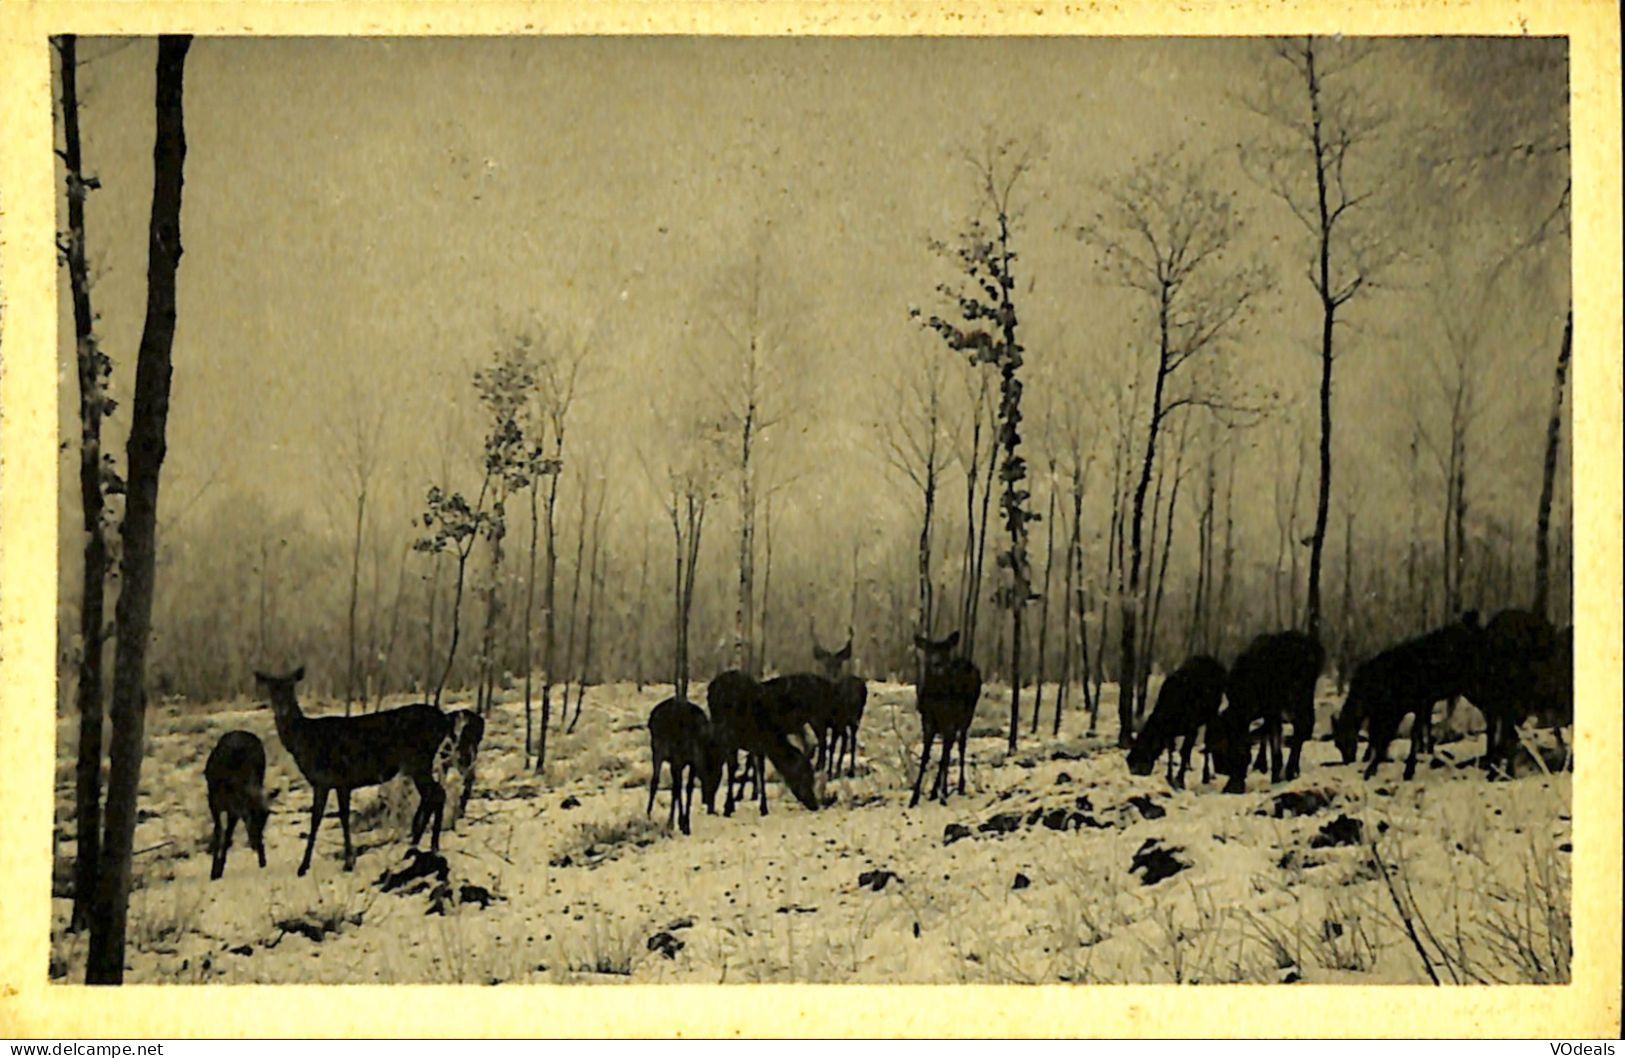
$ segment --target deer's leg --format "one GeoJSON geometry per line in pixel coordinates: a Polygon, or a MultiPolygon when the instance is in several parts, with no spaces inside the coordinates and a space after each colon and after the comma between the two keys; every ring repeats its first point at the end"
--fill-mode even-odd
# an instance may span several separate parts
{"type": "Polygon", "coordinates": [[[354,871],[355,857],[351,841],[349,821],[349,813],[351,789],[340,787],[337,792],[338,809],[343,838],[344,860],[344,871],[354,871]]]}
{"type": "Polygon", "coordinates": [[[955,733],[950,730],[942,732],[942,751],[939,757],[938,769],[932,790],[932,796],[940,799],[942,803],[946,804],[948,799],[949,779],[948,779],[955,733]]]}
{"type": "Polygon", "coordinates": [[[732,816],[735,803],[734,785],[737,760],[737,751],[729,750],[725,759],[725,781],[726,786],[724,814],[727,818],[732,816]]]}
{"type": "Polygon", "coordinates": [[[466,806],[471,797],[471,793],[476,779],[475,764],[474,760],[470,760],[462,767],[463,773],[463,782],[461,796],[456,815],[460,818],[466,813],[466,806]]]}
{"type": "Polygon", "coordinates": [[[958,791],[962,796],[965,792],[966,782],[966,748],[968,739],[969,721],[960,729],[958,737],[958,764],[959,768],[958,791]]]}
{"type": "Polygon", "coordinates": [[[755,791],[759,806],[759,814],[764,817],[768,814],[768,809],[765,785],[765,759],[761,753],[752,753],[750,759],[756,778],[756,784],[755,791]]]}
{"type": "MultiPolygon", "coordinates": [[[[922,732],[922,751],[919,768],[909,804],[911,808],[917,805],[920,798],[924,772],[929,761],[932,743],[936,733],[929,723],[923,725],[922,732]]],[[[935,792],[933,787],[933,797],[935,792]]]]}
{"type": "Polygon", "coordinates": [[[328,792],[326,787],[317,786],[313,788],[313,802],[307,844],[302,861],[297,871],[297,875],[302,876],[307,873],[310,865],[319,825],[324,813],[328,792]]]}
{"type": "Polygon", "coordinates": [[[211,880],[219,879],[223,874],[225,854],[224,837],[220,813],[211,811],[213,822],[213,831],[210,843],[210,849],[212,860],[210,876],[211,880]]]}
{"type": "Polygon", "coordinates": [[[1183,789],[1186,775],[1188,771],[1196,737],[1195,732],[1191,731],[1185,735],[1181,747],[1181,760],[1177,778],[1174,784],[1176,789],[1183,789]]]}
{"type": "Polygon", "coordinates": [[[646,817],[652,815],[652,810],[657,794],[663,761],[663,756],[658,748],[653,753],[653,769],[651,775],[648,800],[646,807],[646,817]]]}

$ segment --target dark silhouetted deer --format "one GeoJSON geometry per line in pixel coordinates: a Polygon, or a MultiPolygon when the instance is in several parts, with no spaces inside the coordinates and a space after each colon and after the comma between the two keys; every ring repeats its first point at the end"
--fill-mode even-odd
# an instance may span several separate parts
{"type": "Polygon", "coordinates": [[[959,756],[958,793],[965,792],[966,743],[980,693],[982,678],[978,667],[968,659],[954,656],[953,652],[959,641],[959,632],[955,631],[943,640],[932,641],[916,635],[914,641],[924,660],[922,680],[916,691],[917,707],[921,718],[923,743],[919,769],[909,806],[918,804],[924,772],[929,761],[933,740],[940,736],[943,742],[938,772],[929,797],[947,801],[949,760],[953,746],[957,743],[959,756]]]}
{"type": "Polygon", "coordinates": [[[303,666],[284,677],[255,672],[256,681],[268,689],[278,735],[314,791],[307,845],[297,873],[302,876],[308,871],[329,791],[337,791],[344,846],[344,871],[354,870],[355,858],[349,828],[350,793],[356,788],[379,785],[401,774],[410,778],[418,790],[419,802],[412,824],[411,844],[415,847],[432,820],[431,848],[437,850],[444,812],[445,793],[435,774],[437,755],[451,733],[452,720],[436,706],[420,703],[353,717],[306,718],[296,701],[296,685],[305,675],[303,666]]]}
{"type": "Polygon", "coordinates": [[[756,794],[761,815],[767,815],[764,762],[771,761],[796,799],[811,811],[820,807],[816,794],[815,771],[805,754],[792,743],[788,735],[801,731],[796,716],[773,701],[765,686],[739,670],[728,670],[715,677],[708,686],[707,697],[715,735],[727,772],[728,788],[724,814],[731,816],[736,799],[734,780],[739,751],[746,753],[757,777],[756,794]]]}
{"type": "Polygon", "coordinates": [[[690,834],[690,813],[695,779],[699,780],[708,810],[714,813],[715,794],[720,780],[723,762],[722,752],[705,711],[698,706],[673,697],[660,702],[651,712],[648,723],[653,764],[646,815],[652,813],[663,765],[669,765],[671,780],[671,803],[667,827],[676,824],[684,835],[690,834]]]}
{"type": "Polygon", "coordinates": [[[1225,793],[1244,793],[1251,747],[1251,729],[1253,722],[1262,722],[1264,743],[1260,761],[1267,753],[1272,783],[1298,776],[1302,745],[1311,737],[1314,723],[1314,691],[1324,660],[1324,649],[1317,639],[1296,631],[1257,636],[1232,666],[1226,689],[1227,705],[1210,726],[1208,738],[1217,770],[1228,777],[1225,793]],[[1289,719],[1293,726],[1290,756],[1283,769],[1283,723],[1289,719]]]}
{"type": "Polygon", "coordinates": [[[1563,681],[1567,679],[1568,717],[1572,720],[1572,630],[1568,634],[1567,644],[1545,616],[1517,609],[1501,611],[1485,625],[1471,685],[1466,695],[1486,718],[1486,746],[1482,761],[1487,774],[1514,773],[1518,727],[1532,714],[1562,714],[1563,681]]]}
{"type": "Polygon", "coordinates": [[[1470,688],[1480,651],[1481,630],[1476,612],[1466,612],[1459,621],[1389,648],[1362,662],[1354,671],[1345,702],[1333,721],[1333,738],[1344,763],[1353,763],[1358,753],[1358,734],[1363,724],[1368,730],[1368,765],[1364,777],[1371,778],[1380,764],[1388,760],[1388,750],[1405,715],[1413,718],[1404,778],[1413,779],[1419,751],[1429,740],[1434,703],[1465,694],[1470,688]]]}
{"type": "Polygon", "coordinates": [[[222,877],[229,848],[239,819],[245,821],[250,846],[257,854],[260,868],[266,867],[263,831],[270,811],[264,788],[266,757],[262,742],[256,735],[240,729],[223,734],[208,757],[204,771],[208,790],[208,803],[213,825],[210,849],[212,856],[211,881],[222,877]]]}
{"type": "Polygon", "coordinates": [[[823,650],[813,632],[813,654],[821,675],[835,687],[835,707],[826,737],[833,754],[826,755],[825,763],[827,776],[839,773],[843,754],[847,759],[848,778],[854,775],[858,732],[867,700],[867,686],[863,679],[852,674],[843,675],[842,670],[851,657],[853,636],[850,629],[846,645],[834,652],[823,650]]]}
{"type": "MultiPolygon", "coordinates": [[[[1159,691],[1155,706],[1135,739],[1127,757],[1127,764],[1133,774],[1143,776],[1150,774],[1159,755],[1167,751],[1167,780],[1175,789],[1182,789],[1198,733],[1209,726],[1218,715],[1224,694],[1227,674],[1223,665],[1211,656],[1199,655],[1188,659],[1166,678],[1159,691]],[[1174,744],[1181,739],[1180,766],[1176,779],[1173,769],[1174,744]]],[[[1203,783],[1210,780],[1210,753],[1204,753],[1203,783]]]]}

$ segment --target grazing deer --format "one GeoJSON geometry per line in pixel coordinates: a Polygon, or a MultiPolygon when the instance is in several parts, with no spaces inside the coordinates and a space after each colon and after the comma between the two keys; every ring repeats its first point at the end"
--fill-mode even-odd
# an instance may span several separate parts
{"type": "Polygon", "coordinates": [[[668,819],[668,828],[675,823],[685,835],[690,833],[690,814],[695,778],[701,782],[703,800],[714,815],[714,802],[722,771],[723,759],[705,711],[698,706],[672,697],[661,702],[651,711],[648,722],[653,763],[646,815],[652,814],[663,764],[669,764],[671,777],[671,804],[668,819]]]}
{"type": "Polygon", "coordinates": [[[946,805],[949,761],[953,746],[957,741],[959,757],[958,793],[965,793],[965,762],[968,734],[980,694],[982,678],[979,668],[968,659],[954,656],[952,652],[959,642],[959,632],[955,631],[943,640],[932,641],[916,635],[914,641],[924,658],[923,677],[916,691],[917,707],[921,717],[923,741],[920,765],[909,806],[918,805],[925,768],[929,761],[933,740],[941,735],[942,747],[937,776],[928,799],[939,798],[946,805]]]}
{"type": "Polygon", "coordinates": [[[817,747],[811,763],[815,772],[825,767],[830,747],[831,736],[836,728],[840,711],[835,684],[822,676],[810,673],[792,673],[763,681],[762,686],[769,708],[777,714],[776,726],[788,735],[793,734],[804,740],[804,746],[817,747]],[[806,741],[806,734],[811,731],[811,742],[806,741]]]}
{"type": "Polygon", "coordinates": [[[444,812],[445,793],[435,774],[440,749],[451,733],[452,720],[436,706],[420,703],[353,717],[306,718],[296,700],[295,687],[305,674],[302,666],[284,677],[255,672],[256,681],[268,689],[278,735],[314,791],[307,845],[297,873],[301,876],[308,871],[329,791],[337,791],[344,846],[344,870],[353,871],[355,860],[349,825],[350,794],[356,788],[379,785],[400,774],[412,779],[420,800],[412,824],[411,844],[415,847],[432,819],[431,848],[437,850],[444,812]]]}
{"type": "Polygon", "coordinates": [[[1409,750],[1404,771],[1406,781],[1414,778],[1419,749],[1429,741],[1433,703],[1467,693],[1480,652],[1481,631],[1476,612],[1467,612],[1457,622],[1386,649],[1356,666],[1344,704],[1333,720],[1333,739],[1345,764],[1353,763],[1358,751],[1358,734],[1363,724],[1368,730],[1368,780],[1388,757],[1388,749],[1404,716],[1413,716],[1409,750]]]}
{"type": "Polygon", "coordinates": [[[462,778],[462,788],[453,812],[454,823],[464,815],[476,779],[475,766],[478,750],[482,740],[485,727],[484,719],[474,710],[457,710],[447,714],[451,722],[451,734],[442,748],[443,754],[449,758],[448,765],[456,768],[462,778]]]}
{"type": "Polygon", "coordinates": [[[739,670],[728,670],[718,675],[708,685],[707,698],[719,748],[728,774],[728,789],[724,812],[731,817],[736,799],[734,784],[738,752],[745,752],[757,776],[755,793],[761,816],[768,813],[765,785],[765,761],[771,761],[796,799],[809,810],[818,810],[814,768],[804,754],[790,741],[789,734],[801,731],[795,717],[776,707],[764,685],[739,670]]]}
{"type": "MultiPolygon", "coordinates": [[[[1208,727],[1218,715],[1228,674],[1221,663],[1208,655],[1197,655],[1186,660],[1163,682],[1152,712],[1137,735],[1127,756],[1127,764],[1133,775],[1146,776],[1152,772],[1157,757],[1167,751],[1167,781],[1176,789],[1182,789],[1198,733],[1208,727]],[[1182,738],[1180,766],[1176,779],[1173,769],[1174,744],[1182,738]]],[[[1203,784],[1210,780],[1210,753],[1204,753],[1203,784]]]]}
{"type": "Polygon", "coordinates": [[[262,833],[269,814],[268,801],[263,787],[266,761],[263,744],[256,735],[241,729],[223,734],[208,757],[204,771],[213,830],[210,845],[212,860],[210,879],[217,880],[223,876],[227,853],[239,818],[245,821],[250,847],[257,853],[259,866],[263,869],[267,865],[262,833]]]}
{"type": "Polygon", "coordinates": [[[1218,772],[1229,776],[1223,792],[1244,793],[1251,745],[1251,724],[1262,721],[1264,744],[1259,755],[1262,762],[1267,751],[1272,784],[1298,776],[1302,744],[1311,737],[1314,720],[1314,689],[1324,662],[1324,649],[1317,639],[1297,631],[1258,635],[1235,662],[1226,685],[1227,706],[1210,726],[1208,739],[1218,772]],[[1289,719],[1294,727],[1289,757],[1283,770],[1283,722],[1289,719]]]}
{"type": "Polygon", "coordinates": [[[851,657],[853,636],[851,629],[845,646],[834,652],[824,650],[817,641],[816,632],[812,632],[813,654],[821,676],[835,686],[834,710],[826,736],[834,753],[825,757],[826,775],[833,776],[839,772],[843,755],[847,758],[848,777],[854,776],[857,734],[867,699],[867,686],[863,679],[854,675],[843,675],[842,670],[851,657]]]}

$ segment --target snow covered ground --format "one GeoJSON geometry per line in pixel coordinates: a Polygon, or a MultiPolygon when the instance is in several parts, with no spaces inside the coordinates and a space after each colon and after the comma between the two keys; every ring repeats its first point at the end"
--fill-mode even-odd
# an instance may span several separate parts
{"type": "MultiPolygon", "coordinates": [[[[1241,797],[1201,785],[1198,755],[1188,791],[1171,791],[1161,772],[1134,778],[1115,746],[1115,704],[1108,686],[1097,736],[1082,735],[1088,716],[1069,707],[1060,740],[1049,738],[1049,694],[1039,736],[1023,731],[1020,751],[1007,756],[1008,690],[988,688],[972,733],[966,796],[907,809],[919,748],[912,687],[872,683],[856,777],[829,782],[830,808],[807,812],[773,778],[768,817],[744,805],[729,819],[696,806],[691,837],[666,830],[666,790],[645,818],[650,761],[645,717],[670,688],[621,685],[592,688],[576,731],[553,730],[545,775],[524,768],[522,707],[508,694],[489,722],[468,815],[441,838],[447,873],[385,887],[384,875],[411,865],[404,832],[417,796],[404,780],[355,794],[357,870],[342,872],[337,819],[323,822],[311,873],[296,878],[312,798],[261,703],[154,707],[143,774],[126,979],[133,982],[860,982],[881,983],[1196,982],[1567,982],[1570,967],[1570,777],[1525,756],[1517,780],[1489,784],[1470,766],[1482,737],[1446,742],[1415,782],[1401,782],[1397,762],[1366,783],[1324,740],[1306,745],[1303,777],[1274,788],[1255,773],[1241,797]],[[269,867],[259,870],[240,827],[223,879],[210,883],[204,762],[218,735],[237,727],[256,732],[266,744],[274,811],[267,829],[269,867]]],[[[74,721],[59,727],[52,979],[82,981],[86,938],[66,932],[71,878],[74,721]]],[[[1324,738],[1336,699],[1324,684],[1317,732],[1324,738]]],[[[309,715],[333,713],[331,702],[303,701],[309,715]]]]}

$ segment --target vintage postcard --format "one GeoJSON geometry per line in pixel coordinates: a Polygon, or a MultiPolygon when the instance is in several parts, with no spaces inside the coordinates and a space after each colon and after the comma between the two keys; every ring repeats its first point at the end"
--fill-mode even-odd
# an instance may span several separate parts
{"type": "Polygon", "coordinates": [[[1615,1036],[1620,1028],[1620,59],[1617,11],[1604,3],[1235,3],[1185,5],[803,4],[9,3],[1,13],[0,536],[0,1035],[1615,1036]]]}

